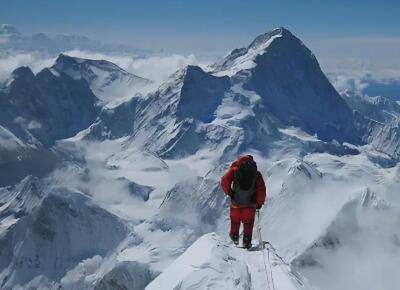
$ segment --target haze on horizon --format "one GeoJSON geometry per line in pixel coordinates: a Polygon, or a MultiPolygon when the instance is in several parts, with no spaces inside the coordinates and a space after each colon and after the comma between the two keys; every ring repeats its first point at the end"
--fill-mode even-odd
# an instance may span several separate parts
{"type": "Polygon", "coordinates": [[[342,0],[326,2],[314,0],[302,2],[292,0],[278,1],[266,1],[256,0],[245,3],[239,0],[225,1],[160,1],[134,1],[122,0],[110,2],[105,0],[71,1],[0,1],[0,23],[7,23],[16,27],[22,34],[29,35],[42,32],[52,36],[62,34],[82,35],[107,43],[124,43],[140,49],[164,52],[168,54],[194,55],[197,60],[204,62],[212,62],[226,54],[230,50],[248,45],[256,36],[279,26],[286,27],[306,44],[315,53],[325,72],[360,78],[369,75],[379,79],[400,79],[400,22],[398,18],[400,10],[400,2],[391,0],[377,1],[346,1],[342,0]]]}
{"type": "Polygon", "coordinates": [[[376,45],[400,39],[400,24],[398,18],[400,3],[392,0],[374,1],[370,0],[364,1],[359,0],[351,1],[338,0],[329,2],[312,0],[306,3],[292,0],[278,1],[268,1],[254,0],[245,4],[240,0],[224,1],[195,1],[135,1],[121,0],[112,2],[104,0],[73,1],[49,1],[45,0],[33,1],[21,0],[23,1],[0,1],[0,22],[14,25],[25,34],[43,32],[50,35],[67,34],[84,35],[101,41],[126,43],[141,48],[191,52],[200,50],[219,52],[228,50],[246,44],[259,34],[279,26],[285,26],[304,41],[313,44],[330,46],[349,40],[354,44],[359,43],[360,47],[365,47],[366,43],[376,45]]]}

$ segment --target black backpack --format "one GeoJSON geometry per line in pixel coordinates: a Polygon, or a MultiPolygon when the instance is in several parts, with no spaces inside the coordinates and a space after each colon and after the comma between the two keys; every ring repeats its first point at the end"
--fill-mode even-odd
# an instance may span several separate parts
{"type": "Polygon", "coordinates": [[[234,171],[233,194],[232,201],[238,205],[250,205],[256,203],[256,182],[258,177],[258,173],[256,163],[252,160],[247,160],[242,162],[239,166],[238,170],[234,171]]]}

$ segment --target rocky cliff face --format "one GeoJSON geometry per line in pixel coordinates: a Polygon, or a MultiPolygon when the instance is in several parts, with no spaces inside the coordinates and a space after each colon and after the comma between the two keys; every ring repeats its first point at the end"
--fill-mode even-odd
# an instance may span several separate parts
{"type": "Polygon", "coordinates": [[[12,80],[7,91],[1,98],[1,116],[0,122],[3,126],[7,127],[16,135],[26,140],[26,136],[32,135],[36,139],[46,146],[51,146],[55,140],[70,137],[89,126],[94,120],[98,112],[98,108],[96,105],[97,99],[85,82],[79,80],[75,80],[64,74],[55,73],[50,69],[44,69],[35,76],[28,67],[21,67],[13,72],[12,80]]]}

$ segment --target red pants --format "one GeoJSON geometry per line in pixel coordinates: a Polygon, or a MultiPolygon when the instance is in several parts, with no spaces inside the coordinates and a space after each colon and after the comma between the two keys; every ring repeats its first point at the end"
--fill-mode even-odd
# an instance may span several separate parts
{"type": "Polygon", "coordinates": [[[256,212],[254,207],[235,207],[231,206],[230,209],[231,228],[230,233],[233,235],[238,235],[239,233],[240,226],[241,222],[243,223],[244,231],[244,236],[252,237],[253,228],[254,224],[255,216],[255,212],[256,212]]]}

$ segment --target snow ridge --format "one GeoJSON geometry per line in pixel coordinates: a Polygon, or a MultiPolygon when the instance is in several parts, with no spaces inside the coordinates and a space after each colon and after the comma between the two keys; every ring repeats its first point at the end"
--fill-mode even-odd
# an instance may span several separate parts
{"type": "MultiPolygon", "coordinates": [[[[261,252],[259,251],[249,252],[245,250],[237,248],[214,233],[209,233],[200,238],[182,255],[175,261],[160,275],[145,288],[146,290],[165,289],[232,289],[270,289],[271,285],[265,275],[261,252]]],[[[310,289],[300,275],[292,271],[279,257],[272,253],[271,261],[272,265],[272,271],[276,281],[275,289],[289,290],[293,289],[310,289]]]]}

